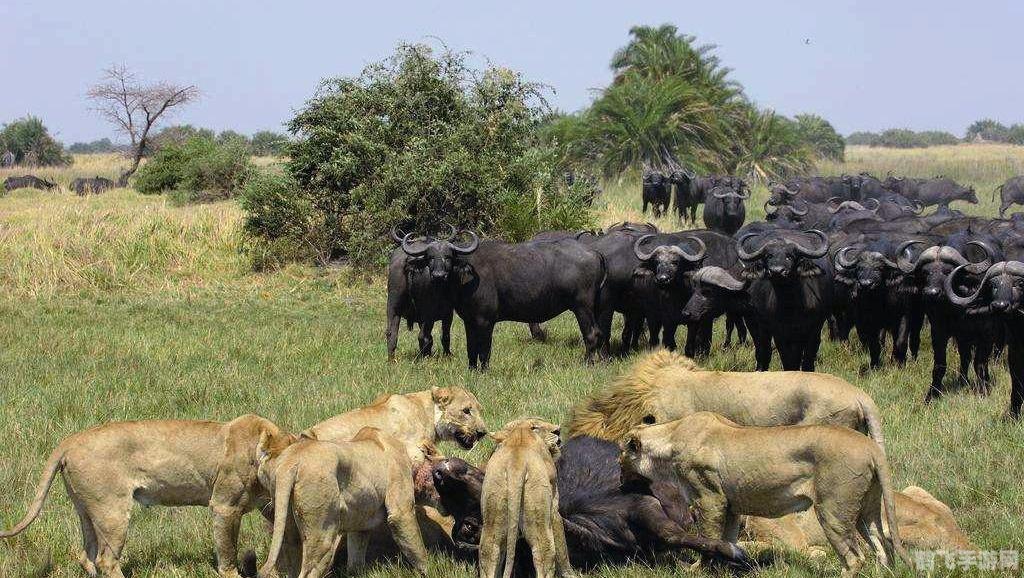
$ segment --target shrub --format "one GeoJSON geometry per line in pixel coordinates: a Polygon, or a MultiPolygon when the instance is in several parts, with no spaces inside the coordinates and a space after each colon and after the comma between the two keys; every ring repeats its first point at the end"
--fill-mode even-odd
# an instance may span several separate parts
{"type": "Polygon", "coordinates": [[[855,146],[859,145],[876,146],[876,142],[879,137],[878,133],[874,133],[865,131],[860,131],[854,132],[844,138],[846,144],[855,146]]]}
{"type": "Polygon", "coordinates": [[[1009,138],[1009,129],[1001,123],[992,119],[982,119],[971,124],[966,131],[965,140],[971,141],[980,136],[984,140],[996,142],[1008,142],[1009,138]]]}
{"type": "Polygon", "coordinates": [[[264,227],[265,223],[293,223],[293,219],[267,218],[263,215],[307,211],[325,236],[314,236],[315,249],[311,252],[319,262],[345,254],[362,266],[385,262],[392,248],[388,230],[396,224],[406,231],[446,231],[448,224],[514,240],[533,234],[541,227],[576,226],[589,221],[588,206],[573,203],[575,193],[557,185],[554,154],[534,141],[542,113],[536,87],[508,69],[492,68],[478,74],[465,65],[465,55],[445,51],[436,55],[426,46],[401,45],[390,60],[368,66],[358,78],[328,79],[288,125],[297,139],[288,147],[288,168],[297,186],[293,189],[278,187],[275,194],[260,194],[263,204],[246,202],[249,208],[262,207],[245,229],[254,248],[265,253],[276,243],[285,243],[289,250],[300,245],[302,227],[264,227]]]}
{"type": "Polygon", "coordinates": [[[233,139],[221,145],[207,137],[192,137],[183,144],[170,143],[164,146],[139,170],[134,185],[139,192],[146,194],[176,191],[175,199],[193,202],[213,201],[231,197],[240,190],[251,170],[248,148],[245,143],[233,139]]]}
{"type": "Polygon", "coordinates": [[[37,166],[56,166],[69,165],[73,163],[73,158],[64,151],[64,147],[49,134],[48,130],[39,118],[31,116],[27,116],[4,125],[0,133],[0,153],[10,150],[15,156],[15,163],[20,165],[37,166]]]}
{"type": "Polygon", "coordinates": [[[68,147],[68,152],[78,154],[87,154],[122,152],[125,147],[114,144],[109,138],[104,138],[88,142],[78,142],[74,143],[68,147]]]}
{"type": "Polygon", "coordinates": [[[276,268],[288,262],[299,261],[323,263],[329,259],[329,232],[324,226],[325,222],[315,209],[312,197],[302,189],[290,174],[267,171],[256,171],[247,182],[240,199],[245,215],[243,227],[247,234],[246,251],[250,256],[254,269],[260,271],[276,268]]]}

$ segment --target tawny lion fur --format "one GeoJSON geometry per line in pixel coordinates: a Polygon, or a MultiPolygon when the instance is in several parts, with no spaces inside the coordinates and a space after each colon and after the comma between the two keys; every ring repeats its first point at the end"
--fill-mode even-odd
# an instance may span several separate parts
{"type": "Polygon", "coordinates": [[[416,444],[422,441],[453,440],[468,450],[488,431],[482,417],[482,408],[474,394],[462,387],[455,386],[443,388],[435,387],[429,390],[402,395],[392,394],[382,396],[366,406],[330,418],[302,432],[303,437],[324,441],[348,441],[364,427],[375,427],[407,444],[416,444]]]}
{"type": "Polygon", "coordinates": [[[126,538],[133,504],[173,506],[208,506],[214,515],[214,539],[220,576],[237,578],[237,539],[241,518],[249,510],[261,508],[269,499],[257,482],[257,449],[260,443],[282,447],[292,442],[295,438],[261,416],[247,415],[226,423],[202,421],[142,421],[109,423],[71,435],[59,444],[49,458],[34,499],[25,517],[10,531],[0,533],[1,538],[11,537],[25,530],[38,517],[57,472],[61,474],[80,521],[83,543],[80,563],[90,576],[123,578],[119,561],[126,538]]]}
{"type": "Polygon", "coordinates": [[[624,477],[640,476],[652,481],[681,481],[700,515],[698,525],[701,535],[736,543],[743,515],[773,518],[813,508],[828,541],[845,565],[844,576],[854,577],[866,558],[863,544],[870,544],[881,564],[888,565],[893,551],[909,564],[896,521],[895,504],[886,457],[875,441],[846,428],[819,425],[801,426],[743,427],[715,413],[699,412],[685,418],[663,424],[636,428],[625,437],[622,464],[624,477]],[[888,537],[883,527],[888,523],[888,537]]]}
{"type": "Polygon", "coordinates": [[[879,412],[871,397],[862,390],[835,376],[809,372],[726,372],[701,370],[693,361],[674,353],[662,350],[642,358],[609,388],[592,396],[574,410],[568,429],[569,437],[590,436],[617,442],[632,429],[642,424],[663,423],[701,411],[711,411],[743,425],[759,426],[828,424],[855,429],[872,437],[880,446],[884,443],[879,412]]]}
{"type": "MultiPolygon", "coordinates": [[[[901,539],[906,547],[921,550],[940,550],[953,551],[978,550],[960,529],[950,508],[920,487],[910,486],[895,494],[896,520],[901,539]]],[[[809,510],[775,519],[754,517],[747,517],[744,521],[743,540],[760,543],[777,544],[797,551],[814,552],[822,547],[828,547],[828,542],[813,511],[809,510]]]]}
{"type": "Polygon", "coordinates": [[[513,573],[517,540],[521,534],[530,547],[537,578],[574,575],[570,567],[562,520],[558,510],[558,496],[554,458],[557,448],[551,437],[558,427],[534,418],[511,423],[496,435],[501,442],[488,461],[482,489],[481,502],[483,525],[480,541],[479,564],[481,578],[509,578],[513,573]]]}
{"type": "Polygon", "coordinates": [[[268,450],[260,457],[259,479],[267,488],[274,488],[274,525],[268,558],[258,574],[260,578],[276,576],[275,567],[290,577],[319,578],[330,573],[335,553],[342,537],[347,540],[347,566],[350,573],[362,568],[372,532],[386,523],[400,550],[419,574],[425,573],[427,556],[415,508],[414,465],[407,445],[375,428],[363,428],[350,441],[334,443],[303,439],[276,454],[268,450]]]}

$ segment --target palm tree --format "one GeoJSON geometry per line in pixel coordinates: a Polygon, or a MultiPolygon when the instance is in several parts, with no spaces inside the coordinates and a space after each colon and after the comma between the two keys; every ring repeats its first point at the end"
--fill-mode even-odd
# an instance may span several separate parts
{"type": "Polygon", "coordinates": [[[727,166],[728,173],[741,176],[752,182],[765,182],[782,179],[795,175],[805,173],[813,167],[816,153],[801,137],[794,122],[769,109],[759,110],[750,106],[735,129],[732,156],[727,166]]]}

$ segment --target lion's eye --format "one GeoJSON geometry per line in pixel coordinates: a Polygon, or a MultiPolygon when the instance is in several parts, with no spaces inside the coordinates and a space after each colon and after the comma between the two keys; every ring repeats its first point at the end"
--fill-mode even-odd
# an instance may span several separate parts
{"type": "Polygon", "coordinates": [[[465,408],[462,412],[466,415],[471,415],[472,411],[472,409],[470,408],[465,408]]]}
{"type": "Polygon", "coordinates": [[[647,414],[649,415],[644,416],[642,420],[642,423],[647,425],[651,425],[656,423],[656,419],[653,415],[647,414]]]}

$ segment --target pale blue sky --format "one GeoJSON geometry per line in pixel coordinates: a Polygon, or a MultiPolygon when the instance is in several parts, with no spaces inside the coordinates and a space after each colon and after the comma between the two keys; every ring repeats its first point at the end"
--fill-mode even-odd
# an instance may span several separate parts
{"type": "Polygon", "coordinates": [[[551,102],[564,110],[579,110],[609,78],[608,63],[613,51],[625,43],[630,25],[670,23],[708,43],[719,44],[718,54],[755,101],[786,114],[812,111],[830,119],[841,133],[895,127],[946,129],[960,135],[972,120],[989,116],[1007,123],[1024,121],[1024,2],[987,0],[961,1],[798,0],[787,2],[646,2],[475,1],[359,2],[180,0],[157,2],[150,0],[0,0],[0,123],[28,113],[40,116],[65,143],[112,135],[110,130],[88,107],[83,94],[108,64],[125,63],[147,78],[196,83],[204,97],[177,116],[174,121],[250,133],[265,128],[278,130],[325,76],[356,75],[365,64],[386,57],[398,42],[441,37],[451,48],[474,51],[478,58],[520,70],[530,79],[554,86],[551,102]]]}

